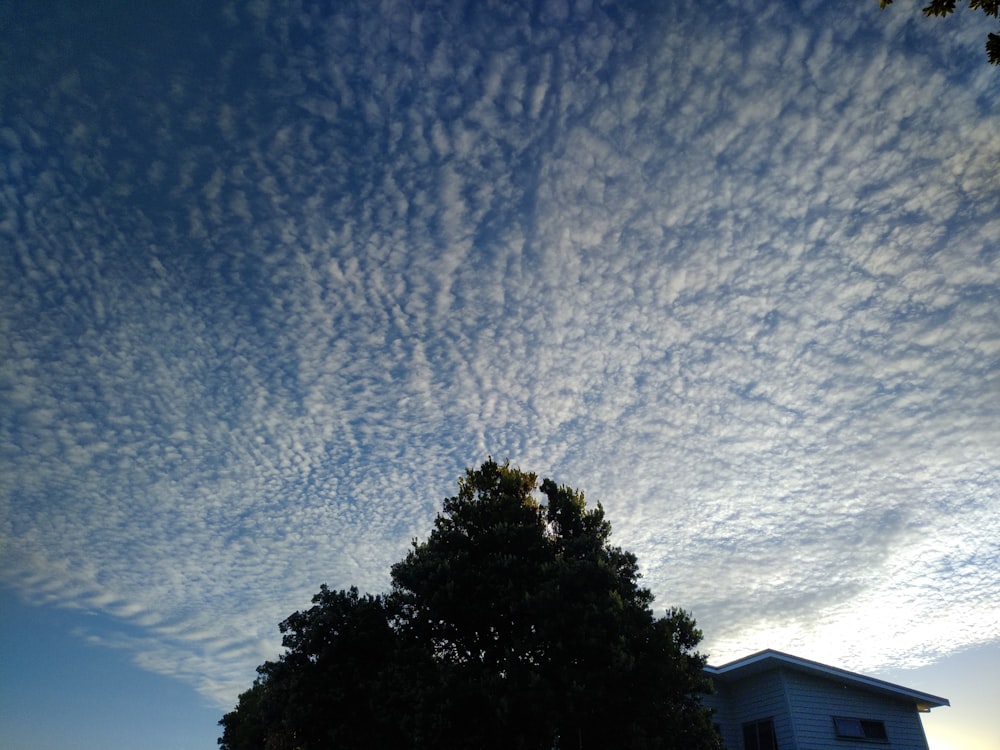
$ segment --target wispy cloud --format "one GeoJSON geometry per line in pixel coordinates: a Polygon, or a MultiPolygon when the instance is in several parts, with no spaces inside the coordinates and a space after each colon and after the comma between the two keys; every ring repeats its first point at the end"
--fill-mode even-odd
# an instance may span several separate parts
{"type": "MultiPolygon", "coordinates": [[[[84,24],[67,60],[51,40],[66,19],[34,20],[16,53],[34,61],[10,80],[0,140],[9,155],[0,206],[4,343],[0,525],[3,578],[30,599],[97,611],[122,622],[121,638],[90,631],[88,637],[133,651],[140,666],[186,679],[226,706],[278,644],[275,624],[325,583],[380,590],[411,537],[423,536],[461,469],[491,454],[582,488],[605,505],[620,544],[636,551],[659,602],[690,607],[705,630],[707,650],[719,660],[768,645],[864,668],[918,661],[1000,635],[990,604],[1000,590],[997,512],[1000,343],[1000,195],[992,169],[1000,152],[987,84],[974,73],[942,70],[922,27],[894,15],[804,2],[660,9],[553,3],[537,9],[356,4],[328,16],[289,2],[228,7],[179,60],[89,48],[84,24]]],[[[939,43],[960,43],[963,26],[939,43]]]]}

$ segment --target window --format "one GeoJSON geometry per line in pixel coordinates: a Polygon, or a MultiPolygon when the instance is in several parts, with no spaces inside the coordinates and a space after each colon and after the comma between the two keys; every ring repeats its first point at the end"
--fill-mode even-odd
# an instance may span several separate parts
{"type": "Polygon", "coordinates": [[[773,718],[768,718],[748,723],[743,725],[744,746],[744,750],[778,750],[775,736],[773,718]]]}
{"type": "Polygon", "coordinates": [[[887,742],[888,739],[884,721],[834,716],[833,718],[837,738],[887,742]]]}

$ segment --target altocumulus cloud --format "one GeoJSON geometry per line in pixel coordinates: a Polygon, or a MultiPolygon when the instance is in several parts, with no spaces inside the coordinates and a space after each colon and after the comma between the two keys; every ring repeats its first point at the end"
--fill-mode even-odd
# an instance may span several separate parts
{"type": "Polygon", "coordinates": [[[997,617],[1000,384],[1000,191],[991,167],[1000,155],[995,109],[980,73],[940,66],[979,31],[960,25],[946,33],[864,3],[772,2],[752,12],[739,4],[540,4],[348,3],[328,12],[305,2],[260,2],[206,10],[189,3],[144,13],[124,6],[110,19],[63,3],[16,18],[20,32],[3,51],[4,190],[0,193],[4,335],[0,552],[3,579],[31,600],[98,611],[122,623],[120,636],[82,635],[133,652],[138,665],[187,680],[225,707],[278,645],[275,624],[324,583],[380,590],[411,537],[423,536],[461,469],[492,454],[582,488],[606,506],[620,544],[635,551],[660,602],[693,609],[715,660],[770,645],[863,669],[915,663],[1000,635],[997,617]]]}

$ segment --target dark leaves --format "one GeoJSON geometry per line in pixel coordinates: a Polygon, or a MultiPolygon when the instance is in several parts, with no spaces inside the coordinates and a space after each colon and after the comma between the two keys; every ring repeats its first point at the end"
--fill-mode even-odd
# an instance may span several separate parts
{"type": "Polygon", "coordinates": [[[990,33],[985,46],[987,51],[989,62],[995,65],[1000,65],[1000,35],[990,33]]]}
{"type": "MultiPolygon", "coordinates": [[[[957,0],[932,0],[921,10],[925,16],[945,17],[953,13],[957,4],[957,0]]],[[[988,16],[996,18],[1000,15],[1000,0],[969,0],[968,7],[972,10],[980,10],[988,16]]],[[[989,33],[985,47],[989,63],[1000,66],[1000,35],[989,33]]],[[[880,7],[884,10],[888,5],[892,4],[893,0],[879,0],[880,7]]]]}
{"type": "Polygon", "coordinates": [[[258,682],[241,697],[236,710],[222,718],[224,750],[394,747],[549,750],[561,741],[573,746],[643,750],[718,750],[718,740],[699,696],[711,689],[703,674],[704,659],[694,651],[702,636],[686,612],[673,608],[660,620],[651,611],[652,594],[640,585],[636,555],[610,544],[611,527],[600,505],[588,510],[582,492],[545,480],[539,489],[546,502],[537,500],[537,476],[490,460],[461,479],[457,496],[446,499],[428,540],[415,543],[404,559],[391,567],[392,593],[383,597],[321,588],[309,610],[292,614],[280,626],[286,651],[279,660],[261,665],[258,682]]]}
{"type": "Polygon", "coordinates": [[[943,17],[948,15],[955,11],[956,0],[933,0],[928,5],[922,9],[923,14],[927,16],[936,16],[943,17]]]}

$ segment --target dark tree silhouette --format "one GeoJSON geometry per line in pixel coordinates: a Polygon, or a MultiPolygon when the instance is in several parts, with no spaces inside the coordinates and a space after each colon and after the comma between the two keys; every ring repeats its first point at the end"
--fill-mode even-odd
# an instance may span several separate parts
{"type": "MultiPolygon", "coordinates": [[[[929,16],[946,17],[956,10],[957,0],[931,0],[922,10],[924,15],[929,16]]],[[[1000,13],[1000,0],[968,0],[968,7],[972,10],[979,10],[996,19],[1000,13]]],[[[1000,35],[993,33],[988,33],[985,46],[988,60],[991,64],[1000,65],[1000,35]]],[[[894,0],[878,0],[883,11],[894,0]]]]}
{"type": "Polygon", "coordinates": [[[715,750],[721,746],[700,697],[712,688],[703,673],[704,659],[694,650],[702,637],[687,613],[674,608],[658,619],[651,612],[652,594],[640,585],[636,556],[610,544],[611,527],[600,505],[588,511],[582,493],[536,476],[490,460],[460,479],[458,495],[447,499],[426,542],[415,542],[406,557],[391,568],[392,591],[384,597],[360,597],[355,589],[334,594],[323,586],[310,610],[292,615],[281,625],[286,654],[258,668],[259,678],[223,720],[222,748],[342,748],[385,747],[549,750],[553,748],[664,750],[715,750]]]}

